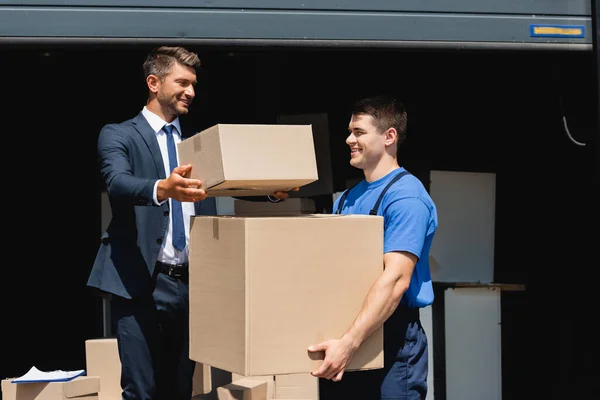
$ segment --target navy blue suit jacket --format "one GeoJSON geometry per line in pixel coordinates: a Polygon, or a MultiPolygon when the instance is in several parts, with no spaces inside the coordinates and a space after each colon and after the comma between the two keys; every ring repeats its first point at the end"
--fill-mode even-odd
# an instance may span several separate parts
{"type": "MultiPolygon", "coordinates": [[[[151,291],[153,287],[153,276],[159,250],[167,232],[169,213],[168,201],[158,207],[153,200],[153,188],[157,180],[166,178],[160,149],[155,133],[141,113],[134,118],[118,124],[110,124],[103,127],[98,137],[98,151],[101,173],[108,191],[112,214],[112,218],[103,236],[87,283],[89,287],[129,299],[151,291]]],[[[196,215],[216,215],[215,198],[208,198],[203,201],[195,203],[196,215]]]]}

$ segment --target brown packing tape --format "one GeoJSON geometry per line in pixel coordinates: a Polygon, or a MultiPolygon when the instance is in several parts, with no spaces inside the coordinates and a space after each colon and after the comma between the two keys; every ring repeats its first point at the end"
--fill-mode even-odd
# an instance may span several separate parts
{"type": "Polygon", "coordinates": [[[194,152],[199,152],[202,150],[201,135],[196,135],[192,137],[194,148],[194,152]]]}
{"type": "Polygon", "coordinates": [[[219,222],[218,218],[213,218],[213,239],[219,240],[219,222]]]}

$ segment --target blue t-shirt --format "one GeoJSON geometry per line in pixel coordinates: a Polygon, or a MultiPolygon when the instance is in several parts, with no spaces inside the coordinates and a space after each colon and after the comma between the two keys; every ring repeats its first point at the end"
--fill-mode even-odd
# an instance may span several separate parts
{"type": "MultiPolygon", "coordinates": [[[[420,180],[411,174],[407,174],[394,183],[385,194],[376,213],[384,218],[384,253],[396,251],[404,251],[409,252],[417,256],[418,260],[411,278],[410,284],[401,301],[409,307],[425,307],[433,303],[434,297],[429,262],[429,253],[433,238],[438,225],[437,211],[433,201],[420,180]]],[[[406,169],[400,168],[389,173],[385,176],[373,182],[361,181],[349,191],[342,208],[341,214],[368,214],[375,205],[380,195],[388,182],[406,169]]],[[[336,199],[333,207],[334,213],[337,209],[341,196],[336,199]]]]}

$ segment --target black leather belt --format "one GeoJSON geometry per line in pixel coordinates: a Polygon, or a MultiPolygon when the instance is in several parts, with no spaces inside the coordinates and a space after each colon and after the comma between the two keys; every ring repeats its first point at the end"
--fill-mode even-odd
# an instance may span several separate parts
{"type": "Polygon", "coordinates": [[[163,273],[171,277],[182,279],[187,279],[189,275],[189,264],[168,264],[160,262],[156,262],[156,266],[159,270],[159,272],[163,273]]]}

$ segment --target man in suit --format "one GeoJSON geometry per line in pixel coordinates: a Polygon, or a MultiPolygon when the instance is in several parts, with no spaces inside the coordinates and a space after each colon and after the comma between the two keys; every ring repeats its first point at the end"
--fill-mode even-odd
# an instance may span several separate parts
{"type": "MultiPolygon", "coordinates": [[[[149,54],[143,66],[148,92],[147,104],[135,118],[120,123],[105,125],[100,132],[97,147],[101,173],[109,195],[112,217],[102,239],[87,285],[111,296],[112,325],[115,329],[122,368],[121,375],[122,396],[124,400],[191,400],[192,380],[195,363],[189,359],[188,251],[190,215],[216,215],[215,198],[208,198],[199,180],[188,179],[191,165],[177,166],[176,144],[182,140],[179,116],[187,114],[195,94],[196,70],[200,65],[199,56],[181,47],[160,47],[149,54]]],[[[278,200],[287,197],[287,192],[277,192],[273,194],[278,200]]]]}

